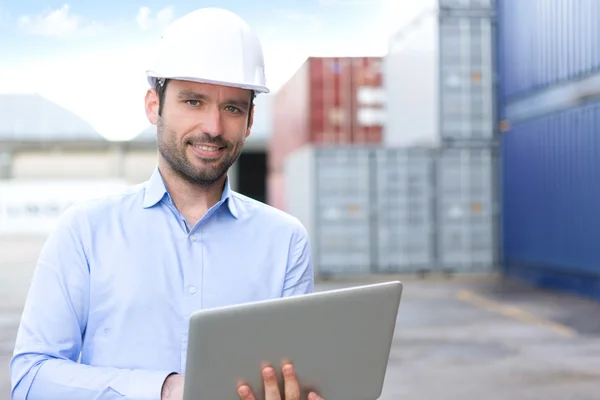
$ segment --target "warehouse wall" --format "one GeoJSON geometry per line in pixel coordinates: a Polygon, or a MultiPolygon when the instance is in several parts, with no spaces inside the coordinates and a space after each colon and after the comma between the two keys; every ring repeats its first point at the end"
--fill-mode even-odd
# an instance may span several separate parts
{"type": "Polygon", "coordinates": [[[127,182],[138,183],[145,181],[151,176],[158,162],[156,150],[130,150],[124,154],[123,169],[123,177],[127,182]]]}
{"type": "Polygon", "coordinates": [[[54,151],[50,152],[38,151],[26,151],[13,154],[11,173],[13,179],[28,179],[39,178],[54,179],[77,178],[92,178],[97,179],[117,176],[118,172],[119,155],[114,152],[100,151],[102,152],[86,151],[54,151]]]}
{"type": "Polygon", "coordinates": [[[600,196],[600,142],[597,134],[600,121],[600,22],[600,3],[595,1],[573,3],[559,0],[527,1],[499,0],[498,17],[498,50],[500,85],[500,110],[502,137],[502,247],[506,274],[547,287],[563,290],[600,299],[600,214],[598,204],[600,196]]]}
{"type": "Polygon", "coordinates": [[[129,183],[138,183],[147,179],[152,174],[157,162],[157,154],[154,148],[138,148],[128,149],[124,147],[115,146],[110,148],[66,149],[59,148],[14,150],[5,152],[6,165],[2,168],[5,172],[1,177],[5,179],[29,180],[36,179],[60,180],[71,179],[109,179],[120,178],[129,183]]]}

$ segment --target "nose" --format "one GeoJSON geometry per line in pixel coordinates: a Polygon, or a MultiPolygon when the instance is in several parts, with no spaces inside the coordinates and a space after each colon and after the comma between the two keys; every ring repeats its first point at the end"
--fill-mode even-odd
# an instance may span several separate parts
{"type": "Polygon", "coordinates": [[[222,118],[219,107],[215,105],[216,106],[207,107],[206,112],[203,118],[203,129],[204,133],[214,137],[223,134],[223,129],[222,118]]]}

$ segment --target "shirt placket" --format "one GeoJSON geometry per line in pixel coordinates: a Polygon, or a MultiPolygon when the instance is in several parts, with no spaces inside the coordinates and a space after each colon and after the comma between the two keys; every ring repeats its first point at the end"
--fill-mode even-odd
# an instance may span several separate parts
{"type": "Polygon", "coordinates": [[[185,369],[187,352],[189,329],[189,318],[194,311],[201,307],[201,284],[200,279],[203,266],[203,250],[201,230],[198,226],[194,230],[188,227],[186,240],[187,240],[188,255],[185,259],[185,264],[183,267],[183,289],[184,293],[182,293],[184,299],[183,306],[182,335],[181,358],[182,362],[181,367],[183,371],[185,369]]]}

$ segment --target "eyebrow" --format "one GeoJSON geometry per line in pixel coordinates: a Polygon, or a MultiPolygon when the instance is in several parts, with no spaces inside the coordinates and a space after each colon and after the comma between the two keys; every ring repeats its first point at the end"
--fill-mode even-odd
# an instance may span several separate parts
{"type": "MultiPolygon", "coordinates": [[[[189,100],[206,101],[210,98],[207,95],[189,90],[183,90],[178,93],[178,99],[183,100],[189,100]]],[[[247,110],[250,106],[249,102],[245,100],[233,99],[228,99],[223,103],[245,109],[247,110]]]]}

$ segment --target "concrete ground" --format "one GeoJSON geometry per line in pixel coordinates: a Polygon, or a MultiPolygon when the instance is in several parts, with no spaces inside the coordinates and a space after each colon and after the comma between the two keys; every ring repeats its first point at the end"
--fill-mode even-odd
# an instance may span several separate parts
{"type": "MultiPolygon", "coordinates": [[[[421,280],[401,278],[405,285],[383,393],[381,400],[412,399],[416,400],[435,399],[453,400],[478,399],[494,400],[517,399],[521,400],[554,399],[592,400],[600,398],[600,303],[547,293],[516,284],[491,278],[466,278],[421,280]]],[[[319,286],[325,289],[342,286],[339,283],[319,286]]],[[[354,281],[343,285],[360,283],[354,281]]]]}
{"type": "MultiPolygon", "coordinates": [[[[420,280],[416,278],[384,276],[333,282],[318,283],[318,290],[323,290],[390,279],[401,279],[405,285],[383,393],[380,400],[413,399],[417,400],[442,399],[446,400],[485,399],[547,400],[551,399],[596,400],[600,398],[600,303],[549,293],[490,277],[459,277],[448,279],[437,277],[420,280]]],[[[0,399],[10,398],[8,366],[19,318],[32,269],[43,239],[9,240],[0,237],[0,399]]]]}

